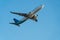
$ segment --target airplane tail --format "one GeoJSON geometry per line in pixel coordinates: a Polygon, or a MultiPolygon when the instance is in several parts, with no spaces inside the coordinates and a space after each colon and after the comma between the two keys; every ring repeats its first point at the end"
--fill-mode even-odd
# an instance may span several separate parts
{"type": "Polygon", "coordinates": [[[15,19],[13,19],[15,23],[18,23],[20,21],[18,20],[14,18],[15,19]]]}
{"type": "Polygon", "coordinates": [[[11,23],[9,24],[13,24],[17,26],[20,26],[18,22],[20,21],[18,20],[14,18],[15,19],[13,19],[15,23],[11,23]]]}

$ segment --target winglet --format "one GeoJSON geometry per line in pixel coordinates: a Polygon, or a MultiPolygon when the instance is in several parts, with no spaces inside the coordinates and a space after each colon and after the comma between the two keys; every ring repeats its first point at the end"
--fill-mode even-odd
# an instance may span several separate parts
{"type": "Polygon", "coordinates": [[[43,3],[42,7],[43,9],[45,5],[43,3]]]}
{"type": "Polygon", "coordinates": [[[13,13],[11,10],[10,13],[13,13]]]}

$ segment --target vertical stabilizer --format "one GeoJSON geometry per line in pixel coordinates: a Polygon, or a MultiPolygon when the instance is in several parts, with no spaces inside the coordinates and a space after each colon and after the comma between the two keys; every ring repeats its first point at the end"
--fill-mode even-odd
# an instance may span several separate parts
{"type": "Polygon", "coordinates": [[[15,19],[13,19],[15,23],[18,23],[20,21],[18,20],[14,18],[15,19]]]}

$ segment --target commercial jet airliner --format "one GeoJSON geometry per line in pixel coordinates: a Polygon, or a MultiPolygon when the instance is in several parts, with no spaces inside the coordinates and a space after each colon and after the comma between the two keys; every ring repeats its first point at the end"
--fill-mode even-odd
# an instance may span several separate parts
{"type": "Polygon", "coordinates": [[[15,25],[20,26],[20,24],[21,24],[27,20],[29,19],[33,20],[37,22],[37,16],[39,15],[35,15],[37,12],[43,8],[44,8],[44,5],[41,5],[39,6],[32,11],[31,10],[28,14],[24,13],[12,12],[9,13],[15,14],[20,16],[24,16],[25,17],[21,20],[18,20],[14,18],[13,21],[14,19],[14,23],[10,23],[10,24],[14,24],[15,25]]]}

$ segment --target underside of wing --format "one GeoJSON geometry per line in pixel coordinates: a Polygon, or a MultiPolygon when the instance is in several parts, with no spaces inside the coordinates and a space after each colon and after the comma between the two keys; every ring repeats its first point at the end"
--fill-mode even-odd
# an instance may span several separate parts
{"type": "Polygon", "coordinates": [[[28,15],[25,13],[21,13],[15,12],[11,12],[9,13],[15,14],[21,16],[27,17],[28,15]]]}

